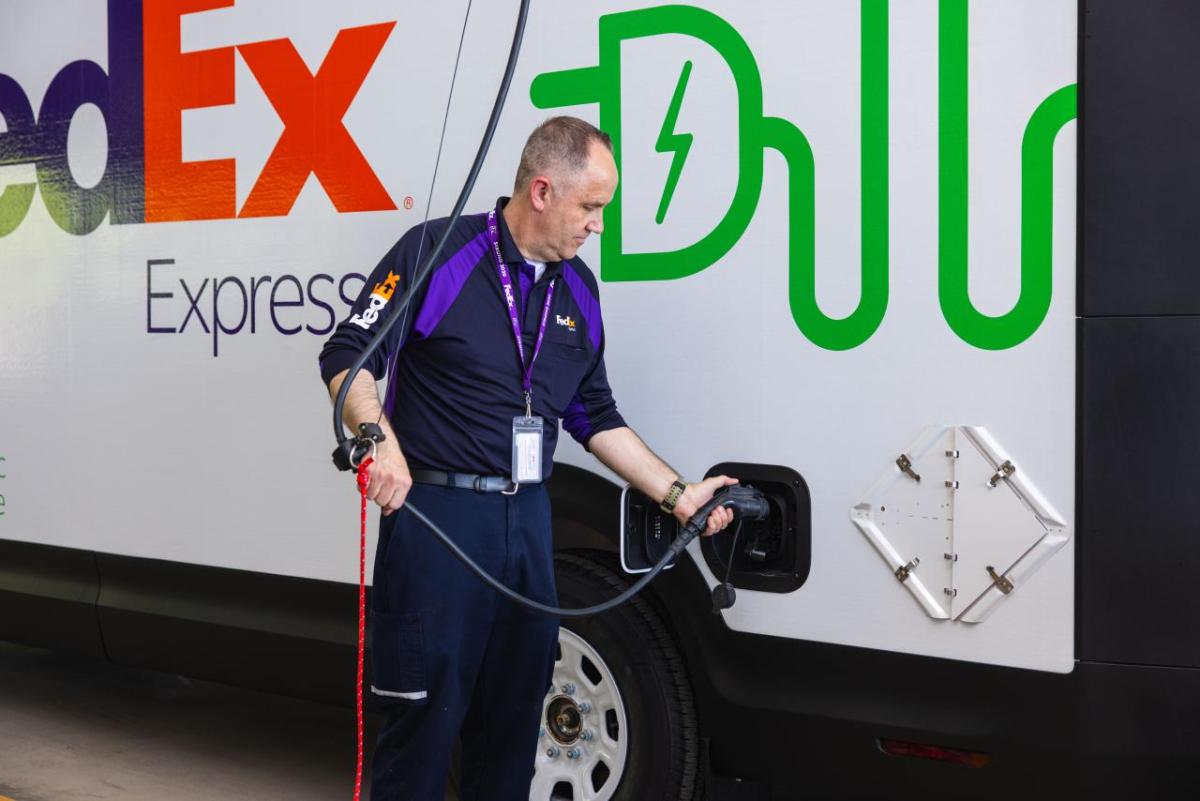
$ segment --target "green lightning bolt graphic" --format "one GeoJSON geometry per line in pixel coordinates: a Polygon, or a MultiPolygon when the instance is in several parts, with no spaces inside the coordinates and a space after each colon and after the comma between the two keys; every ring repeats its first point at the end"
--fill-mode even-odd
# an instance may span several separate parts
{"type": "Polygon", "coordinates": [[[693,134],[677,134],[673,133],[693,63],[687,60],[683,66],[677,85],[655,146],[656,151],[660,153],[671,152],[675,154],[669,170],[666,183],[656,216],[656,223],[662,224],[693,140],[693,134]]]}

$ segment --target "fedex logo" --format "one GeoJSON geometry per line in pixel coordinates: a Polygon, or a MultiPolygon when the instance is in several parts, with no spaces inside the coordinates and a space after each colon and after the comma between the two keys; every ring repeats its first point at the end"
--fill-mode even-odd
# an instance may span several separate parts
{"type": "Polygon", "coordinates": [[[379,318],[380,313],[390,300],[398,284],[399,276],[390,271],[384,282],[376,284],[369,298],[368,306],[361,315],[355,314],[348,321],[364,329],[369,329],[379,318]]]}
{"type": "Polygon", "coordinates": [[[316,72],[311,72],[289,39],[282,38],[190,52],[181,52],[181,19],[184,15],[234,6],[236,0],[108,0],[108,74],[93,61],[77,60],[63,67],[51,81],[35,117],[31,101],[17,81],[0,72],[0,113],[6,128],[0,135],[0,165],[34,164],[38,182],[0,186],[0,238],[17,229],[30,209],[38,187],[49,214],[64,231],[79,235],[91,233],[108,214],[113,224],[288,215],[309,174],[314,175],[339,212],[393,210],[395,204],[342,122],[345,115],[395,26],[395,21],[340,30],[316,72]],[[187,110],[235,103],[235,53],[246,63],[285,127],[242,207],[237,209],[235,160],[184,161],[182,154],[182,112],[187,110]],[[78,186],[68,166],[67,137],[75,110],[90,102],[100,110],[107,127],[109,157],[103,177],[95,187],[78,186]]]}

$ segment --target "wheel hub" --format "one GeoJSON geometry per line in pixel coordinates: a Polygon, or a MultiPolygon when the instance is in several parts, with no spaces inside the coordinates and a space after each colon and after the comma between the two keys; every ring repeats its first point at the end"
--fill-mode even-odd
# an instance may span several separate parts
{"type": "Polygon", "coordinates": [[[550,700],[546,707],[546,730],[557,742],[563,745],[573,745],[579,740],[582,733],[582,725],[583,717],[579,707],[575,700],[565,695],[560,695],[550,700]]]}

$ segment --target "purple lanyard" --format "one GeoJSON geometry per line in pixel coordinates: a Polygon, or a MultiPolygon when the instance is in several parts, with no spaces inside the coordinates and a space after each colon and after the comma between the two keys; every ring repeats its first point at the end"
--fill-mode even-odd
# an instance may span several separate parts
{"type": "Polygon", "coordinates": [[[487,230],[491,250],[496,266],[510,320],[520,362],[523,371],[522,383],[526,404],[527,417],[531,414],[532,387],[531,380],[533,367],[542,346],[554,289],[555,279],[551,280],[547,289],[537,337],[532,357],[526,365],[521,325],[517,315],[513,284],[510,273],[501,253],[499,233],[496,218],[496,212],[494,209],[488,213],[487,230]]]}

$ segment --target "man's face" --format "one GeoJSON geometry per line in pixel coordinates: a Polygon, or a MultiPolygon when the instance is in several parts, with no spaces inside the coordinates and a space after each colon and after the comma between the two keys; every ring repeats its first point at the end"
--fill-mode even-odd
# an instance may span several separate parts
{"type": "Polygon", "coordinates": [[[554,176],[541,218],[543,239],[546,249],[554,254],[555,261],[573,258],[590,233],[600,234],[603,229],[603,209],[612,199],[618,180],[616,165],[610,152],[599,142],[591,142],[586,168],[572,176],[554,176]]]}

